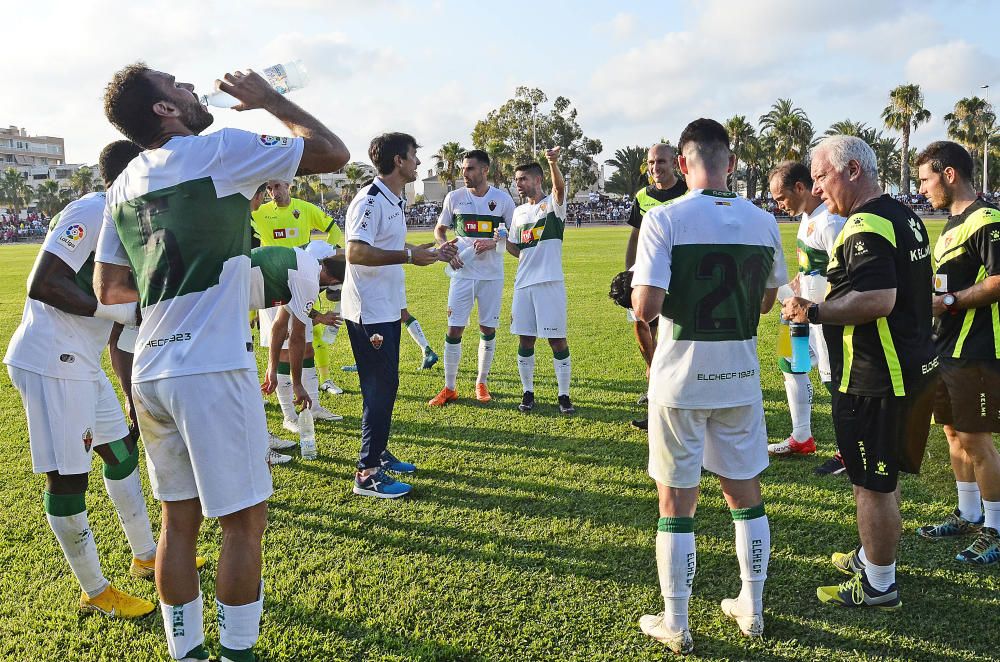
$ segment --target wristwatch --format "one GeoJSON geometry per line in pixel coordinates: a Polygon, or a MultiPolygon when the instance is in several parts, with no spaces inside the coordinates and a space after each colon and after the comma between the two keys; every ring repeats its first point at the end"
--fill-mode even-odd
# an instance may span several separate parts
{"type": "Polygon", "coordinates": [[[406,248],[406,263],[408,264],[412,264],[413,262],[412,250],[410,248],[406,248]]]}
{"type": "Polygon", "coordinates": [[[819,324],[819,304],[813,302],[807,309],[807,319],[809,323],[814,324],[819,324]]]}
{"type": "Polygon", "coordinates": [[[952,315],[956,315],[958,311],[955,307],[957,300],[957,296],[953,293],[949,292],[943,296],[942,301],[947,311],[952,315]]]}

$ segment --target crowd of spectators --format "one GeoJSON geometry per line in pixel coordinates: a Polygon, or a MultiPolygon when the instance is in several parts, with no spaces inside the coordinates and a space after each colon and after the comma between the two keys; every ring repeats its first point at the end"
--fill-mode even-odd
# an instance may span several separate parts
{"type": "Polygon", "coordinates": [[[12,210],[8,209],[0,214],[0,243],[6,243],[29,239],[33,237],[45,237],[49,219],[41,212],[29,212],[25,218],[17,218],[12,210]]]}

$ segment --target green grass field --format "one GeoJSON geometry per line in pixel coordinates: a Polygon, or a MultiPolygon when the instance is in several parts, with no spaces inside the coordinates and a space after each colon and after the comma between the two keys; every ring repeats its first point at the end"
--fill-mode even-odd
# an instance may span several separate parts
{"type": "MultiPolygon", "coordinates": [[[[320,459],[277,467],[265,549],[266,612],[257,651],[263,660],[656,660],[672,656],[637,630],[639,615],[662,610],[654,561],[655,489],[646,472],[646,439],[627,422],[641,413],[635,399],[643,389],[643,367],[623,311],[607,300],[608,281],[622,267],[626,228],[569,229],[564,242],[576,417],[561,417],[555,404],[555,382],[547,349],[539,345],[535,387],[540,406],[529,416],[515,411],[520,392],[509,320],[510,289],[506,298],[492,379],[493,403],[483,407],[472,399],[477,337],[469,330],[459,380],[460,403],[432,411],[424,404],[442,385],[442,371],[418,372],[418,349],[404,333],[400,392],[391,447],[398,456],[418,463],[413,498],[391,503],[352,496],[350,480],[359,442],[361,403],[356,376],[334,371],[345,395],[323,398],[327,407],[346,416],[344,422],[318,424],[320,459]]],[[[934,429],[922,476],[903,478],[903,522],[899,569],[904,609],[897,613],[849,612],[819,604],[814,588],[843,579],[829,563],[830,553],[856,544],[853,502],[847,478],[814,478],[812,468],[835,450],[828,397],[818,382],[813,424],[820,456],[776,461],[764,474],[764,493],[771,524],[773,548],[765,597],[767,637],[749,643],[720,612],[718,602],[740,591],[731,520],[715,478],[704,478],[696,528],[699,561],[690,614],[697,655],[720,660],[996,660],[1000,623],[1000,576],[997,569],[973,570],[952,561],[960,542],[928,543],[915,536],[915,527],[942,518],[954,507],[955,489],[942,432],[934,429]]],[[[0,660],[167,660],[160,615],[130,623],[77,615],[78,588],[42,515],[42,479],[31,474],[25,420],[19,399],[4,371],[0,386],[0,660]]],[[[96,460],[87,504],[106,576],[120,588],[155,600],[154,585],[128,577],[129,549],[107,499],[96,460]]],[[[439,352],[445,329],[447,281],[439,267],[407,269],[409,305],[439,352]]],[[[0,247],[0,338],[4,347],[20,317],[27,275],[38,246],[0,247]]],[[[775,312],[761,322],[762,384],[771,441],[783,439],[791,428],[781,377],[774,360],[775,312]]],[[[202,579],[209,646],[218,653],[213,581],[220,540],[218,524],[206,521],[200,546],[210,563],[202,579]]],[[[334,366],[352,362],[345,332],[335,345],[334,366]]],[[[782,226],[787,258],[794,258],[793,225],[782,226]]],[[[272,430],[278,427],[281,413],[273,400],[266,407],[272,430]]],[[[160,514],[147,490],[155,532],[160,514]]],[[[508,285],[514,277],[514,260],[507,258],[508,285]]]]}

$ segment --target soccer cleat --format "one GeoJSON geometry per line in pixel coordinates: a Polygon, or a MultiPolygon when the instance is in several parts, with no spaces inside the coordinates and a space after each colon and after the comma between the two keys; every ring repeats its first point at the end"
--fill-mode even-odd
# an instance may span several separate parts
{"type": "Polygon", "coordinates": [[[433,367],[438,362],[439,358],[437,354],[429,346],[424,349],[424,354],[420,370],[427,370],[433,367]]]}
{"type": "Polygon", "coordinates": [[[477,383],[475,387],[475,396],[477,401],[485,403],[491,401],[492,397],[485,383],[477,383]]]}
{"type": "Polygon", "coordinates": [[[456,401],[458,398],[457,392],[455,390],[445,387],[433,398],[428,401],[428,406],[435,407],[442,407],[448,403],[456,401]]]}
{"type": "Polygon", "coordinates": [[[846,471],[846,467],[839,452],[838,452],[814,470],[814,474],[818,476],[833,475],[838,475],[846,471]]]}
{"type": "Polygon", "coordinates": [[[631,421],[630,425],[640,430],[644,431],[648,430],[648,419],[645,418],[641,419],[635,419],[631,421]]]}
{"type": "Polygon", "coordinates": [[[289,462],[292,458],[291,456],[282,454],[272,449],[269,448],[267,460],[269,466],[273,466],[289,462]]]}
{"type": "Polygon", "coordinates": [[[894,610],[902,607],[897,584],[893,583],[887,591],[880,592],[871,587],[864,572],[858,572],[850,579],[839,585],[817,587],[817,597],[821,602],[847,608],[872,607],[889,610],[894,610]]]}
{"type": "Polygon", "coordinates": [[[806,455],[811,454],[816,452],[816,445],[813,437],[801,442],[790,436],[782,442],[772,444],[768,444],[768,454],[780,456],[799,454],[806,455]]]}
{"type": "Polygon", "coordinates": [[[522,402],[518,406],[519,411],[527,413],[534,409],[535,401],[534,395],[532,391],[524,391],[522,398],[522,402]]]}
{"type": "Polygon", "coordinates": [[[311,408],[314,420],[327,421],[339,421],[343,420],[343,416],[331,412],[321,405],[315,402],[314,402],[311,408]]]}
{"type": "Polygon", "coordinates": [[[938,524],[921,526],[917,530],[917,534],[926,539],[936,540],[941,538],[962,536],[979,533],[982,528],[984,517],[981,517],[979,521],[973,522],[965,519],[960,516],[960,511],[956,508],[944,521],[938,524]]]}
{"type": "Polygon", "coordinates": [[[133,596],[115,589],[110,583],[105,590],[93,598],[88,597],[86,593],[81,593],[80,604],[80,610],[86,612],[94,612],[101,613],[114,618],[130,619],[143,617],[155,610],[155,606],[152,602],[133,596]]]}
{"type": "Polygon", "coordinates": [[[297,420],[294,419],[284,418],[282,424],[282,428],[296,435],[300,434],[299,431],[297,420]]]}
{"type": "Polygon", "coordinates": [[[641,406],[644,405],[648,404],[648,393],[642,393],[637,400],[637,405],[641,406]]]}
{"type": "Polygon", "coordinates": [[[344,391],[330,379],[326,379],[319,387],[320,391],[333,395],[343,394],[344,391]]]}
{"type": "Polygon", "coordinates": [[[413,490],[410,485],[397,480],[381,469],[362,479],[360,472],[356,472],[353,490],[354,494],[379,498],[399,498],[407,495],[413,490]]]}
{"type": "MultiPolygon", "coordinates": [[[[149,580],[154,580],[155,576],[155,556],[148,560],[144,561],[133,557],[129,573],[134,577],[149,580]]],[[[200,569],[206,564],[206,558],[197,555],[195,559],[196,569],[200,569]]]]}
{"type": "Polygon", "coordinates": [[[298,443],[291,440],[285,440],[280,438],[274,434],[269,432],[269,448],[273,450],[282,450],[294,447],[298,443]]]}
{"type": "Polygon", "coordinates": [[[576,409],[572,404],[568,395],[559,395],[558,398],[560,413],[570,415],[576,413],[576,409]]]}
{"type": "Polygon", "coordinates": [[[694,643],[689,629],[685,628],[679,631],[673,631],[667,630],[663,623],[663,613],[655,615],[648,614],[642,616],[639,620],[639,625],[642,632],[667,646],[674,654],[688,655],[694,651],[694,643]]]}
{"type": "Polygon", "coordinates": [[[738,614],[738,608],[739,604],[737,599],[723,599],[720,604],[722,612],[727,616],[735,620],[740,630],[744,636],[751,637],[759,637],[763,636],[764,630],[763,614],[738,614]]]}
{"type": "Polygon", "coordinates": [[[852,576],[865,570],[865,563],[860,559],[860,545],[848,553],[834,552],[831,557],[831,562],[835,568],[844,573],[852,576]]]}
{"type": "Polygon", "coordinates": [[[956,555],[957,561],[983,566],[992,565],[1000,562],[1000,535],[996,529],[989,527],[983,527],[975,541],[967,548],[956,555]]]}
{"type": "Polygon", "coordinates": [[[380,465],[382,470],[397,473],[414,473],[417,469],[415,465],[411,463],[401,461],[390,452],[388,450],[384,450],[380,458],[380,465]]]}
{"type": "Polygon", "coordinates": [[[346,365],[341,367],[342,371],[347,372],[351,372],[355,373],[358,371],[356,363],[351,365],[346,365]]]}

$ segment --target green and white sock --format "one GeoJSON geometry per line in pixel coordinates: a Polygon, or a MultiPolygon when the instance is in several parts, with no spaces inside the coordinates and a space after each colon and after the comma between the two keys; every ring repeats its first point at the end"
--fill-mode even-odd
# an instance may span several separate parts
{"type": "Polygon", "coordinates": [[[244,605],[230,606],[216,600],[218,622],[220,635],[221,653],[221,659],[231,662],[254,662],[253,647],[259,638],[260,626],[263,610],[263,580],[260,584],[257,601],[244,605]]]}
{"type": "Polygon", "coordinates": [[[55,495],[45,491],[44,496],[44,506],[48,522],[60,545],[73,573],[82,589],[90,598],[96,597],[108,587],[109,583],[102,572],[94,539],[89,524],[85,503],[85,494],[55,495]]]}
{"type": "Polygon", "coordinates": [[[659,517],[656,540],[656,556],[658,576],[664,603],[664,624],[669,631],[678,632],[688,627],[688,611],[693,581],[696,570],[696,549],[693,517],[659,517]]]}
{"type": "Polygon", "coordinates": [[[148,512],[144,498],[138,468],[139,450],[135,446],[130,453],[123,438],[107,445],[118,461],[117,465],[104,464],[103,473],[105,487],[114,506],[134,557],[144,561],[152,559],[156,552],[156,544],[153,537],[148,512]]]}
{"type": "Polygon", "coordinates": [[[558,395],[569,395],[570,382],[571,376],[571,362],[569,348],[553,353],[553,362],[558,390],[558,395]]]}
{"type": "Polygon", "coordinates": [[[297,421],[297,415],[293,401],[293,393],[290,375],[290,364],[283,362],[279,362],[277,372],[277,384],[275,393],[281,410],[284,416],[285,420],[297,421]]]}
{"type": "Polygon", "coordinates": [[[490,334],[480,334],[480,340],[478,350],[478,364],[477,383],[487,383],[488,376],[490,372],[495,350],[495,340],[496,334],[494,332],[490,334]]]}
{"type": "Polygon", "coordinates": [[[169,654],[174,659],[182,659],[186,657],[193,657],[197,659],[207,659],[207,655],[200,657],[204,652],[203,596],[199,591],[198,597],[190,602],[180,605],[172,606],[161,601],[160,605],[169,654]]]}
{"type": "Polygon", "coordinates": [[[445,381],[445,387],[454,390],[456,389],[456,384],[462,352],[462,337],[454,339],[446,335],[443,351],[443,366],[445,381]]]}
{"type": "Polygon", "coordinates": [[[517,358],[518,370],[522,386],[523,392],[534,391],[533,380],[535,364],[534,348],[530,349],[519,348],[517,358]]]}
{"type": "Polygon", "coordinates": [[[767,575],[770,551],[770,537],[769,524],[763,503],[755,507],[731,510],[734,523],[736,552],[739,565],[742,588],[737,600],[740,614],[763,614],[762,598],[764,585],[767,575]]]}
{"type": "Polygon", "coordinates": [[[407,331],[411,337],[418,345],[423,352],[430,346],[419,323],[416,318],[411,316],[408,322],[405,323],[407,331]]]}

